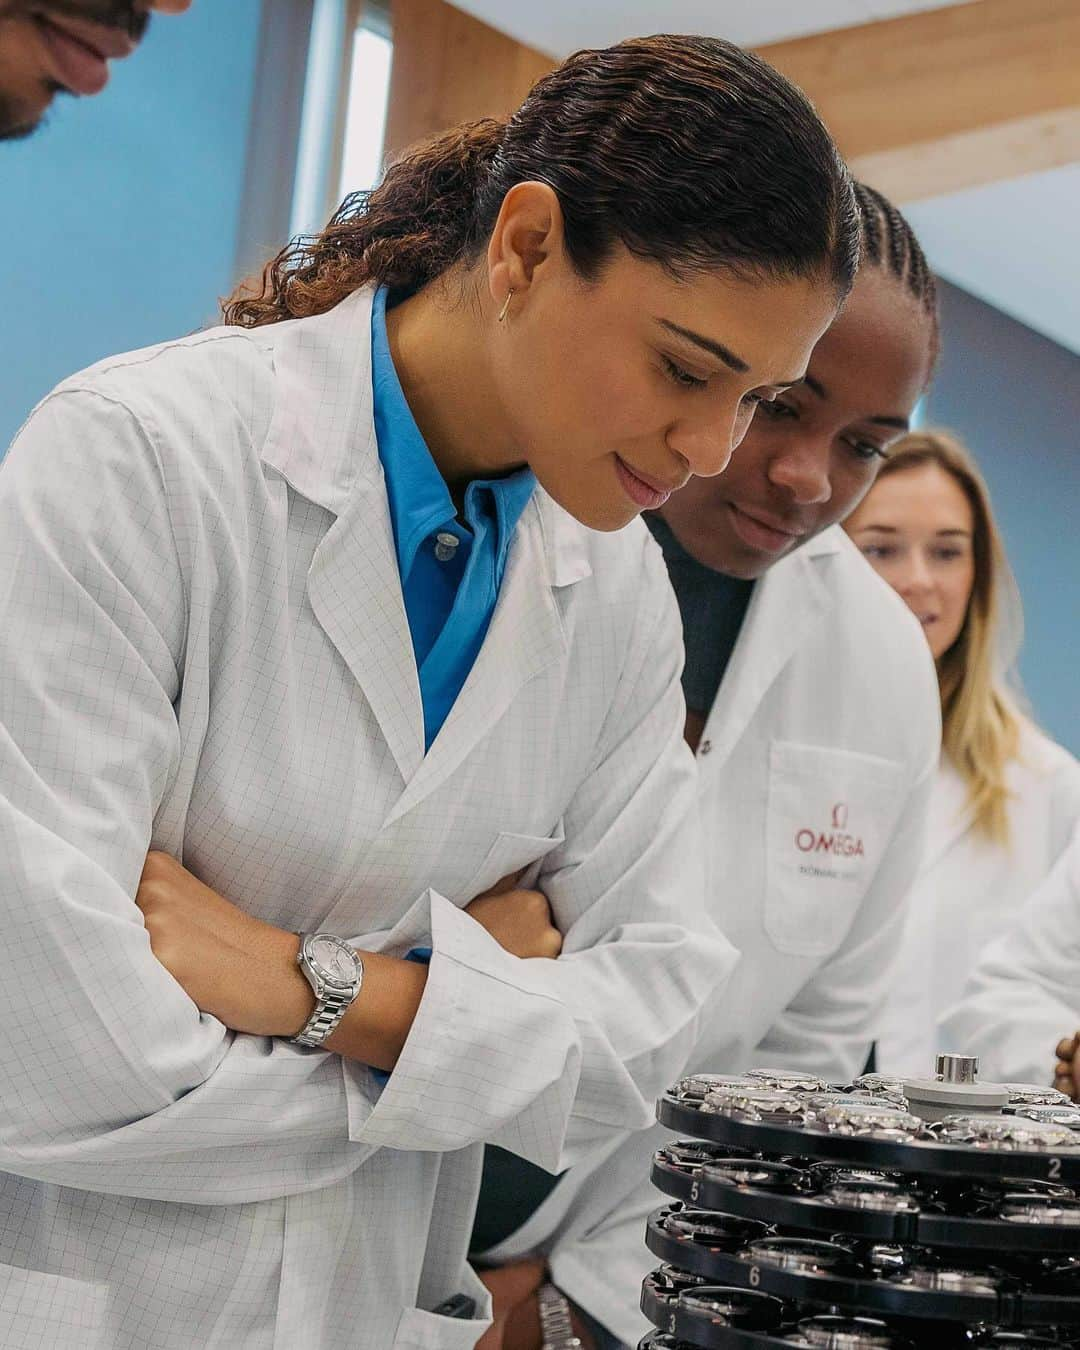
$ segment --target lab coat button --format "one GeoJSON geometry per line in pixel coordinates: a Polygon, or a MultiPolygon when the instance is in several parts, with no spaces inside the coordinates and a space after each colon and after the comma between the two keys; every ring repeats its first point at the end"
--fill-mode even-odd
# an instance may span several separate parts
{"type": "Polygon", "coordinates": [[[459,537],[448,531],[439,531],[435,537],[435,558],[441,562],[446,562],[454,557],[460,542],[459,537]]]}
{"type": "Polygon", "coordinates": [[[710,753],[712,746],[711,740],[706,739],[701,742],[699,746],[698,752],[701,757],[710,753]]]}

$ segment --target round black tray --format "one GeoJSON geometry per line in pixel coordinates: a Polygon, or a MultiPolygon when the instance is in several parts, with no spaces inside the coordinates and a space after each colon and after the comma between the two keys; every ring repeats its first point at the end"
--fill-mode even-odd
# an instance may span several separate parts
{"type": "Polygon", "coordinates": [[[1029,1150],[984,1150],[967,1145],[917,1141],[898,1143],[861,1136],[847,1136],[812,1128],[748,1121],[703,1111],[687,1101],[665,1094],[657,1103],[657,1120],[681,1133],[774,1156],[799,1156],[926,1175],[998,1177],[1004,1173],[1014,1177],[1075,1183],[1080,1181],[1080,1148],[1056,1154],[1029,1150]]]}
{"type": "Polygon", "coordinates": [[[1080,1298],[1058,1295],[1042,1295],[1006,1289],[992,1294],[932,1291],[903,1285],[888,1280],[798,1272],[774,1267],[667,1232],[661,1224],[670,1207],[663,1207],[649,1215],[645,1243],[660,1260],[695,1274],[706,1276],[710,1283],[753,1289],[795,1302],[833,1305],[867,1316],[903,1317],[931,1321],[989,1322],[1009,1328],[1080,1323],[1080,1298]]]}
{"type": "MultiPolygon", "coordinates": [[[[791,1341],[782,1339],[797,1330],[798,1321],[824,1311],[826,1306],[797,1309],[788,1304],[782,1326],[778,1329],[750,1331],[719,1325],[704,1312],[685,1307],[677,1307],[677,1300],[668,1301],[655,1293],[650,1274],[643,1283],[639,1306],[643,1314],[656,1330],[649,1333],[639,1344],[639,1350],[649,1350],[654,1338],[666,1333],[689,1345],[726,1350],[754,1350],[758,1347],[791,1347],[791,1341]]],[[[890,1318],[886,1323],[894,1334],[920,1350],[970,1350],[970,1328],[962,1323],[914,1321],[890,1318]]],[[[1064,1350],[1070,1342],[1061,1342],[1064,1350]]]]}
{"type": "Polygon", "coordinates": [[[700,1345],[713,1345],[712,1337],[722,1330],[730,1336],[751,1338],[747,1340],[726,1340],[725,1345],[769,1346],[783,1344],[774,1335],[764,1332],[747,1332],[727,1327],[719,1327],[710,1319],[691,1309],[679,1308],[676,1300],[668,1300],[656,1293],[650,1276],[643,1282],[640,1300],[640,1310],[654,1327],[700,1345]],[[703,1334],[710,1339],[702,1340],[703,1334]]]}
{"type": "MultiPolygon", "coordinates": [[[[657,1330],[640,1341],[639,1350],[647,1350],[654,1334],[665,1332],[679,1341],[711,1350],[791,1350],[792,1341],[783,1338],[796,1331],[799,1319],[813,1314],[803,1312],[785,1320],[781,1328],[768,1331],[737,1329],[717,1323],[705,1312],[676,1305],[670,1307],[651,1298],[643,1286],[641,1311],[657,1330]]],[[[932,1347],[936,1350],[963,1350],[967,1343],[964,1327],[946,1323],[898,1323],[893,1321],[888,1324],[896,1336],[903,1339],[912,1347],[932,1347]]]]}
{"type": "Polygon", "coordinates": [[[847,1208],[818,1196],[772,1190],[715,1178],[707,1166],[692,1175],[655,1156],[650,1179],[665,1194],[706,1209],[814,1233],[841,1233],[851,1236],[906,1245],[945,1246],[967,1249],[1057,1253],[1080,1253],[1080,1228],[1010,1222],[1006,1219],[959,1216],[920,1211],[894,1213],[847,1208]]]}
{"type": "MultiPolygon", "coordinates": [[[[719,1350],[792,1350],[791,1343],[769,1334],[757,1332],[747,1332],[727,1327],[711,1326],[694,1331],[695,1338],[691,1344],[708,1348],[715,1347],[719,1350]]],[[[654,1350],[658,1333],[654,1332],[649,1334],[639,1343],[638,1350],[654,1350]]],[[[690,1341],[689,1337],[683,1334],[678,1339],[690,1341]]],[[[662,1331],[671,1329],[663,1326],[662,1331]]]]}

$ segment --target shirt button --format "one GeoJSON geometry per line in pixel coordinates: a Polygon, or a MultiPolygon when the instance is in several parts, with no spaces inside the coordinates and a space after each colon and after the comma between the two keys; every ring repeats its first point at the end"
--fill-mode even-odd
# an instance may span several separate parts
{"type": "Polygon", "coordinates": [[[434,550],[436,559],[441,562],[446,562],[452,559],[455,555],[460,542],[459,537],[448,531],[441,531],[436,534],[434,550]]]}
{"type": "Polygon", "coordinates": [[[700,743],[698,753],[702,756],[709,754],[711,752],[712,746],[711,740],[706,739],[700,743]]]}

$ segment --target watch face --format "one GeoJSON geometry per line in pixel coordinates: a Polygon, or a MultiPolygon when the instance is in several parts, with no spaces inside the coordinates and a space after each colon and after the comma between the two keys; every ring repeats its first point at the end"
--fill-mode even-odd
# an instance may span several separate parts
{"type": "Polygon", "coordinates": [[[1077,1134],[1069,1129],[1013,1116],[967,1115],[951,1115],[936,1123],[933,1130],[943,1142],[968,1144],[987,1150],[1023,1149],[1057,1151],[1080,1147],[1077,1134]]]}
{"type": "Polygon", "coordinates": [[[712,1248],[734,1250],[748,1241],[769,1232],[767,1224],[711,1211],[692,1209],[669,1211],[665,1221],[665,1227],[670,1234],[683,1237],[712,1248]]]}
{"type": "Polygon", "coordinates": [[[655,1156],[659,1162],[689,1175],[696,1174],[703,1165],[730,1160],[731,1150],[723,1146],[702,1141],[688,1140],[675,1140],[658,1150],[655,1156]]]}
{"type": "Polygon", "coordinates": [[[840,1207],[891,1213],[917,1212],[919,1207],[914,1196],[893,1181],[837,1180],[826,1188],[825,1198],[840,1207]]]}
{"type": "Polygon", "coordinates": [[[355,960],[345,948],[345,944],[336,941],[324,935],[317,935],[310,942],[308,948],[308,956],[311,963],[325,980],[340,986],[350,986],[355,983],[357,975],[355,960]]]}
{"type": "Polygon", "coordinates": [[[931,1265],[912,1267],[903,1278],[903,1282],[933,1292],[964,1294],[997,1294],[1000,1282],[993,1272],[931,1265]]]}
{"type": "Polygon", "coordinates": [[[1067,1094],[1051,1087],[1026,1084],[1003,1084],[1002,1087],[1009,1093],[1010,1105],[1028,1105],[1032,1106],[1043,1105],[1071,1105],[1071,1100],[1067,1094]]]}
{"type": "Polygon", "coordinates": [[[1061,1198],[1035,1193],[1006,1193],[1001,1202],[1000,1213],[1001,1217],[1014,1223],[1049,1224],[1068,1227],[1080,1227],[1080,1200],[1061,1198]]]}
{"type": "Polygon", "coordinates": [[[1008,1114],[1023,1119],[1028,1119],[1047,1124],[1055,1125],[1074,1130],[1080,1129],[1080,1109],[1070,1103],[1064,1106],[1058,1105],[1011,1105],[1004,1110],[1008,1114]]]}
{"type": "Polygon", "coordinates": [[[849,1318],[834,1316],[818,1316],[801,1321],[798,1326],[805,1345],[819,1347],[827,1347],[831,1350],[884,1350],[905,1344],[893,1336],[886,1324],[875,1319],[849,1318]]]}
{"type": "Polygon", "coordinates": [[[863,1089],[873,1092],[884,1092],[904,1097],[904,1080],[895,1076],[875,1073],[867,1073],[855,1078],[852,1083],[852,1087],[856,1089],[863,1089]]]}
{"type": "Polygon", "coordinates": [[[679,1299],[680,1306],[708,1317],[713,1326],[740,1328],[748,1330],[770,1330],[780,1326],[783,1319],[784,1306],[781,1300],[763,1293],[731,1287],[709,1286],[683,1293],[679,1299]]]}
{"type": "Polygon", "coordinates": [[[703,1100],[707,1093],[716,1090],[741,1089],[758,1087],[761,1083],[747,1075],[725,1075],[700,1073],[688,1075],[677,1082],[673,1089],[674,1094],[686,1100],[703,1100]]]}
{"type": "Polygon", "coordinates": [[[833,1242],[784,1236],[774,1236],[751,1242],[741,1255],[755,1262],[806,1274],[826,1274],[845,1271],[853,1265],[853,1252],[848,1246],[833,1242]]]}
{"type": "Polygon", "coordinates": [[[849,1104],[824,1107],[821,1113],[821,1120],[827,1130],[834,1133],[846,1135],[864,1135],[886,1139],[916,1138],[923,1133],[923,1123],[919,1118],[894,1106],[862,1101],[853,1101],[849,1104]]]}
{"type": "Polygon", "coordinates": [[[795,1093],[766,1088],[737,1090],[713,1090],[706,1095],[701,1108],[703,1112],[717,1114],[758,1122],[786,1123],[799,1126],[809,1117],[804,1098],[795,1093]]]}
{"type": "Polygon", "coordinates": [[[655,1270],[650,1277],[658,1290],[670,1296],[676,1297],[685,1290],[708,1284],[705,1277],[684,1271],[674,1266],[665,1263],[655,1270]]]}
{"type": "Polygon", "coordinates": [[[799,1187],[804,1173],[792,1165],[777,1161],[763,1160],[739,1160],[727,1159],[708,1164],[706,1175],[709,1181],[724,1184],[756,1187],[780,1191],[796,1191],[799,1187]]]}
{"type": "Polygon", "coordinates": [[[828,1087],[824,1080],[815,1075],[795,1071],[764,1069],[749,1069],[746,1076],[764,1086],[778,1091],[795,1092],[825,1092],[828,1087]]]}

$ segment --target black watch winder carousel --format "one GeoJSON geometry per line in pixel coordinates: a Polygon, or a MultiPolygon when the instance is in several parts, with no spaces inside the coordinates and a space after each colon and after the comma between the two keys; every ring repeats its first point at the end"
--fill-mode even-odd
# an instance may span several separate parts
{"type": "Polygon", "coordinates": [[[797,1346],[856,1350],[950,1350],[954,1347],[1080,1347],[1080,1109],[1052,1088],[979,1082],[974,1059],[942,1055],[932,1078],[901,1081],[871,1074],[839,1086],[803,1074],[754,1069],[743,1075],[691,1075],[680,1080],[658,1103],[658,1119],[680,1135],[655,1154],[651,1180],[669,1199],[650,1216],[645,1240],[660,1264],[644,1281],[640,1307],[655,1328],[640,1350],[751,1350],[797,1346]]]}

